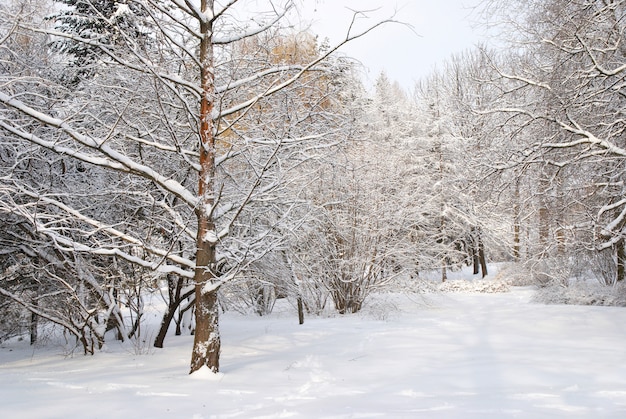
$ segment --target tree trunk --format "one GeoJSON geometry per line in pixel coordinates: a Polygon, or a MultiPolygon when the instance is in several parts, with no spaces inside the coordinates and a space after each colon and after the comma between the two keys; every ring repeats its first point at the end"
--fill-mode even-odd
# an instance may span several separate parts
{"type": "Polygon", "coordinates": [[[515,183],[514,200],[513,212],[514,217],[514,221],[513,256],[516,261],[519,261],[521,257],[521,212],[520,204],[519,175],[518,175],[515,183]]]}
{"type": "MultiPolygon", "coordinates": [[[[30,345],[34,345],[37,343],[38,335],[38,315],[33,312],[31,312],[30,326],[30,345]]],[[[33,305],[37,306],[37,300],[33,300],[33,305]]]]}
{"type": "Polygon", "coordinates": [[[477,275],[480,269],[479,248],[478,242],[479,238],[477,234],[476,228],[473,228],[471,233],[469,246],[470,250],[470,255],[472,259],[473,269],[473,275],[477,275]]]}
{"type": "Polygon", "coordinates": [[[192,354],[191,367],[190,374],[206,365],[214,373],[219,372],[219,359],[221,344],[219,332],[219,314],[218,293],[217,289],[207,292],[203,290],[203,283],[198,283],[196,287],[196,308],[195,312],[196,326],[194,337],[194,346],[192,354]]]}
{"type": "Polygon", "coordinates": [[[292,282],[297,291],[297,307],[299,324],[302,325],[304,322],[304,304],[301,291],[300,282],[294,269],[293,263],[285,251],[283,251],[282,256],[285,263],[289,268],[291,275],[292,282]]]}
{"type": "Polygon", "coordinates": [[[617,274],[616,281],[620,282],[624,280],[626,273],[626,251],[625,247],[624,240],[620,240],[617,244],[616,252],[617,254],[617,274]]]}
{"type": "Polygon", "coordinates": [[[297,299],[297,306],[299,323],[301,326],[304,322],[304,318],[303,301],[301,296],[298,296],[297,299]]]}
{"type": "MultiPolygon", "coordinates": [[[[107,320],[107,330],[115,328],[116,330],[116,340],[120,341],[124,341],[123,329],[123,325],[119,324],[118,317],[112,313],[107,320]]],[[[114,286],[112,295],[115,303],[120,308],[119,289],[120,284],[115,284],[115,281],[112,286],[114,286]]],[[[132,335],[128,336],[132,338],[132,335]]],[[[115,264],[115,258],[114,261],[115,264]]]]}
{"type": "MultiPolygon", "coordinates": [[[[188,298],[192,294],[191,292],[185,294],[181,296],[177,295],[175,300],[169,302],[168,307],[165,312],[163,316],[162,322],[158,333],[155,339],[154,346],[158,348],[162,348],[169,326],[175,315],[176,311],[180,306],[180,304],[188,298]]],[[[180,335],[180,322],[177,322],[177,335],[180,335]]],[[[180,315],[182,316],[182,312],[180,315]]]]}
{"type": "MultiPolygon", "coordinates": [[[[191,360],[191,374],[206,365],[214,373],[219,371],[220,346],[218,293],[219,283],[215,274],[217,237],[215,222],[213,218],[213,209],[215,202],[215,148],[214,127],[212,116],[215,98],[214,73],[214,60],[212,40],[212,19],[201,20],[200,26],[201,38],[199,55],[201,70],[201,82],[202,96],[200,102],[199,128],[200,144],[200,167],[198,193],[200,204],[196,211],[198,221],[197,232],[196,268],[194,277],[196,302],[194,344],[191,360]]],[[[214,16],[214,0],[201,0],[201,11],[204,17],[214,16]]]]}
{"type": "Polygon", "coordinates": [[[547,192],[549,188],[549,182],[544,178],[542,178],[539,183],[542,196],[540,199],[538,214],[538,220],[539,248],[538,250],[541,258],[544,258],[548,256],[550,233],[550,213],[548,207],[547,196],[547,192]]]}
{"type": "Polygon", "coordinates": [[[472,247],[472,251],[473,269],[473,275],[477,275],[479,273],[480,269],[480,264],[479,253],[477,249],[473,248],[472,247]]]}
{"type": "Polygon", "coordinates": [[[162,348],[164,340],[177,307],[175,304],[179,303],[180,286],[182,285],[182,278],[178,278],[177,282],[173,274],[167,274],[168,294],[168,306],[163,316],[160,328],[154,342],[154,347],[162,348]]]}
{"type": "Polygon", "coordinates": [[[486,277],[488,274],[487,266],[484,248],[484,245],[480,236],[479,234],[478,239],[478,255],[479,257],[482,274],[482,278],[486,277]]]}

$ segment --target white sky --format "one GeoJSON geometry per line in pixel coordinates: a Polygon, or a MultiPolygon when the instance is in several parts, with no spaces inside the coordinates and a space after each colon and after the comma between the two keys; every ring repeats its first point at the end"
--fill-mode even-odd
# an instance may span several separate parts
{"type": "Polygon", "coordinates": [[[412,29],[404,25],[390,24],[376,30],[365,37],[357,40],[341,51],[359,60],[369,69],[365,81],[370,85],[384,69],[390,79],[398,81],[405,89],[412,89],[416,80],[428,74],[436,64],[441,63],[452,54],[466,50],[476,43],[486,39],[481,28],[475,28],[476,15],[470,7],[478,5],[479,0],[301,0],[302,19],[313,21],[311,31],[324,38],[328,37],[332,43],[344,37],[353,15],[351,10],[373,10],[368,13],[369,19],[360,19],[355,27],[362,28],[395,14],[394,19],[411,25],[412,29]]]}

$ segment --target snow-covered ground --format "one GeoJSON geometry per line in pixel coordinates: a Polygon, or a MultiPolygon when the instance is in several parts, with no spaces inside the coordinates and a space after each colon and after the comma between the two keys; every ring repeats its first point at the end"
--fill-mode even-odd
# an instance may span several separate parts
{"type": "Polygon", "coordinates": [[[507,294],[434,294],[426,298],[396,294],[376,296],[360,314],[325,318],[309,318],[300,327],[294,311],[285,306],[269,317],[249,317],[228,313],[222,317],[223,353],[220,375],[188,374],[192,337],[168,337],[165,350],[148,349],[148,354],[137,355],[132,348],[109,344],[107,350],[92,357],[68,356],[57,346],[34,349],[24,342],[6,342],[0,346],[0,417],[5,418],[323,418],[576,418],[626,418],[626,308],[531,304],[532,289],[515,288],[507,294]]]}

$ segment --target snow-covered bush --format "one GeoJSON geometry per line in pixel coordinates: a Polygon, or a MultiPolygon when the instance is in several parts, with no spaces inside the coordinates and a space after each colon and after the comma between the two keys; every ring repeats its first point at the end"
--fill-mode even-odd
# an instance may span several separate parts
{"type": "Polygon", "coordinates": [[[617,262],[613,251],[611,248],[593,252],[585,259],[588,259],[588,265],[595,278],[602,284],[607,286],[614,285],[618,275],[617,262]]]}
{"type": "Polygon", "coordinates": [[[508,269],[498,268],[495,277],[489,276],[482,279],[472,279],[471,275],[464,272],[458,272],[453,279],[443,282],[438,282],[438,278],[437,273],[427,273],[422,277],[416,277],[403,276],[395,279],[383,288],[380,292],[393,293],[420,294],[429,294],[441,292],[467,292],[490,293],[508,292],[513,284],[508,279],[508,269]]]}
{"type": "Polygon", "coordinates": [[[486,279],[472,281],[468,280],[457,280],[442,282],[438,287],[439,291],[446,292],[464,292],[487,293],[501,293],[510,291],[509,285],[504,281],[489,280],[488,278],[486,279]]]}
{"type": "Polygon", "coordinates": [[[380,290],[381,293],[398,293],[419,294],[423,294],[437,292],[437,283],[420,277],[416,277],[407,275],[403,275],[396,278],[388,283],[385,287],[380,290]]]}
{"type": "Polygon", "coordinates": [[[251,278],[240,278],[227,282],[222,288],[220,292],[220,303],[223,309],[228,310],[233,310],[243,314],[254,313],[260,316],[266,315],[272,312],[277,296],[276,288],[275,284],[253,277],[251,278]]]}
{"type": "Polygon", "coordinates": [[[593,281],[571,281],[568,286],[556,284],[540,288],[534,296],[532,301],[547,304],[562,304],[585,305],[612,306],[617,306],[626,307],[626,284],[619,283],[613,286],[605,286],[593,281]]]}
{"type": "Polygon", "coordinates": [[[13,301],[0,295],[0,343],[8,339],[25,334],[27,330],[26,323],[27,312],[23,308],[13,301]]]}
{"type": "Polygon", "coordinates": [[[390,294],[379,294],[372,295],[364,305],[360,313],[363,316],[377,320],[383,321],[387,321],[393,318],[395,314],[399,313],[401,310],[397,303],[390,294]]]}
{"type": "Polygon", "coordinates": [[[495,278],[496,281],[504,281],[511,286],[528,286],[536,284],[535,279],[527,266],[521,263],[507,263],[501,265],[495,278]]]}

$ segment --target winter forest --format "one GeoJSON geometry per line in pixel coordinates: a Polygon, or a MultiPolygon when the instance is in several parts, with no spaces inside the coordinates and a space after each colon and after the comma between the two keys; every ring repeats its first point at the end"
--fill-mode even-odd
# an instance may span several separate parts
{"type": "MultiPolygon", "coordinates": [[[[372,87],[364,85],[359,63],[342,52],[342,46],[356,39],[374,38],[381,25],[402,25],[400,18],[369,22],[360,10],[345,27],[345,40],[335,45],[309,31],[296,29],[300,3],[294,0],[3,0],[0,4],[0,348],[22,348],[27,357],[45,350],[80,357],[81,366],[93,364],[114,345],[134,354],[159,354],[185,339],[187,358],[177,374],[218,376],[223,355],[221,317],[247,325],[281,315],[297,334],[311,319],[349,322],[378,306],[377,320],[389,319],[392,294],[420,301],[412,316],[421,318],[441,295],[464,288],[470,298],[501,298],[515,288],[539,307],[551,302],[626,307],[626,43],[626,0],[488,0],[476,13],[498,38],[498,48],[480,45],[452,57],[408,91],[381,72],[372,87]]],[[[617,395],[616,409],[626,409],[626,371],[622,367],[617,395]]],[[[601,307],[625,325],[622,307],[601,307]]],[[[623,346],[625,326],[620,327],[616,343],[623,346]]]]}

